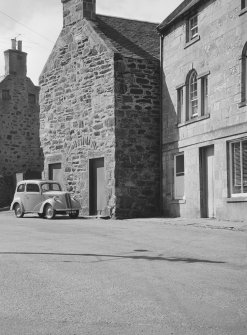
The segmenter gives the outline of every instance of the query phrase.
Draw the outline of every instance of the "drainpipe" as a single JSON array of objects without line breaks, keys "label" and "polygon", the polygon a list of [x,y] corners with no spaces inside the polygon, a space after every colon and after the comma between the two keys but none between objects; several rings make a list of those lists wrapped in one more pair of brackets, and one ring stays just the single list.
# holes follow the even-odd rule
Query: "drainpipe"
[{"label": "drainpipe", "polygon": [[160,105],[160,209],[162,216],[164,216],[163,199],[163,149],[162,151],[163,143],[163,46],[164,36],[161,32],[160,35],[160,98],[161,96]]}]

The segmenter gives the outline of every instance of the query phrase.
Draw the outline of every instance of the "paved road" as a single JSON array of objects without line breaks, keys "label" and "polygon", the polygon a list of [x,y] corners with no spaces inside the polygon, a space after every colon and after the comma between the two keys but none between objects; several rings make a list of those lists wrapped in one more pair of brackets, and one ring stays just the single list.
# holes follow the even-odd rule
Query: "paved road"
[{"label": "paved road", "polygon": [[247,230],[243,229],[232,230],[226,229],[215,221],[195,221],[163,219],[128,220],[120,221],[83,219],[71,220],[63,218],[50,221],[31,216],[16,220],[11,212],[1,212],[0,217],[0,335],[54,335],[58,334],[71,335],[153,335],[247,335],[247,270],[246,253]]}]

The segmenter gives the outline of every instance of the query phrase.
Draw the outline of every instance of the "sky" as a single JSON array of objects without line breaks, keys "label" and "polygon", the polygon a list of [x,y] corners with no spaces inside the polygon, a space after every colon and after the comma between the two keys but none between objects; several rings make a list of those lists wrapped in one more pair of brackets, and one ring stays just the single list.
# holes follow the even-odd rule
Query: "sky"
[{"label": "sky", "polygon": [[[11,48],[11,39],[16,38],[23,41],[23,51],[28,53],[27,60],[27,76],[30,77],[34,84],[38,86],[38,78],[44,66],[62,28],[62,5],[61,0],[0,0],[0,75],[4,75],[4,51]],[[159,23],[163,21],[183,0],[96,0],[96,13],[106,15]]]}]

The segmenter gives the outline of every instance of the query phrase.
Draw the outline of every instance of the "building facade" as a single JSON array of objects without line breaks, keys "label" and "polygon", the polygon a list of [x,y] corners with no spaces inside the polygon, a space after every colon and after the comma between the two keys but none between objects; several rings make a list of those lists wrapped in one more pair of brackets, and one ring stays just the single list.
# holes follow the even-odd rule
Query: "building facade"
[{"label": "building facade", "polygon": [[156,30],[156,24],[97,15],[95,10],[96,0],[63,0],[63,28],[40,77],[40,103],[41,107],[40,122],[41,142],[44,154],[44,177],[60,181],[64,187],[74,192],[81,201],[83,215],[105,215],[120,218],[158,215],[160,208],[160,86],[159,37]]},{"label": "building facade", "polygon": [[39,87],[35,86],[30,79],[26,76],[27,70],[27,66],[26,62],[27,54],[22,51],[22,45],[21,41],[12,40],[12,48],[4,52],[5,60],[5,75],[0,78],[0,122],[1,126],[0,141],[0,206],[9,205],[11,201],[16,183],[16,178],[41,177],[41,173],[43,169],[43,159],[39,136]]},{"label": "building facade", "polygon": [[239,220],[246,219],[247,209],[247,67],[247,1],[235,0],[185,0],[172,14],[159,25],[158,30],[162,37],[162,66],[163,70],[162,87],[162,116],[163,132],[162,145],[163,167],[163,204],[165,214],[171,216],[194,217],[205,217],[223,219]]}]

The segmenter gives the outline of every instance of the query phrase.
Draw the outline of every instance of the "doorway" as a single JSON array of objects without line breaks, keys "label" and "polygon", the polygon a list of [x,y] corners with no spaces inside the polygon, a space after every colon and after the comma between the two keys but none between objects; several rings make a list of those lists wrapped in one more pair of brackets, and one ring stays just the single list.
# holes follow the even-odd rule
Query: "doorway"
[{"label": "doorway", "polygon": [[200,148],[200,195],[201,213],[201,217],[206,218],[214,218],[216,213],[215,212],[215,192],[214,185],[215,187],[214,168],[214,146],[203,147],[205,148]]},{"label": "doorway", "polygon": [[104,158],[99,158],[95,159],[91,159],[89,162],[89,214],[92,215],[100,215],[104,209],[106,205],[105,192],[105,179],[104,162]]}]

